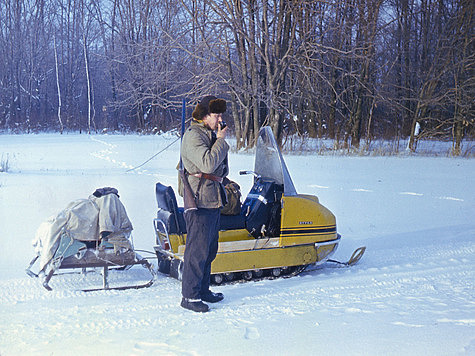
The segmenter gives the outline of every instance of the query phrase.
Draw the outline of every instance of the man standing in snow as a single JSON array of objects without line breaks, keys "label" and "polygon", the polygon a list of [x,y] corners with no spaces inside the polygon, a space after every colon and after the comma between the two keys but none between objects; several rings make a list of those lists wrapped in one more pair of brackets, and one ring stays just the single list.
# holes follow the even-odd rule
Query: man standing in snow
[{"label": "man standing in snow", "polygon": [[206,96],[197,105],[192,114],[193,118],[192,123],[184,134],[181,147],[181,158],[185,172],[185,178],[188,182],[195,200],[197,209],[185,211],[185,218],[187,234],[182,281],[182,307],[197,312],[206,312],[210,309],[204,302],[214,303],[221,301],[224,297],[222,293],[214,293],[209,290],[211,265],[217,254],[218,246],[220,215],[220,210],[226,203],[226,194],[222,183],[223,179],[229,172],[227,155],[229,147],[225,140],[226,134],[226,128],[222,128],[222,115],[226,110],[226,101],[212,96]]}]

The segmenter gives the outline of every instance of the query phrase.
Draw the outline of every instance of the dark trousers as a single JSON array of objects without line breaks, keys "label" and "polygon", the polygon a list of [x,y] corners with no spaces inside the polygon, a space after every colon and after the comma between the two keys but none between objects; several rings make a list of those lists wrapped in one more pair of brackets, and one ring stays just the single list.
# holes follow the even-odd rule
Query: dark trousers
[{"label": "dark trousers", "polygon": [[182,294],[184,298],[193,299],[201,299],[201,295],[207,293],[209,289],[211,270],[211,262],[215,259],[218,248],[220,213],[220,209],[205,209],[201,208],[193,211],[187,211],[184,216],[187,230],[186,247],[184,256],[184,260],[182,280]]}]

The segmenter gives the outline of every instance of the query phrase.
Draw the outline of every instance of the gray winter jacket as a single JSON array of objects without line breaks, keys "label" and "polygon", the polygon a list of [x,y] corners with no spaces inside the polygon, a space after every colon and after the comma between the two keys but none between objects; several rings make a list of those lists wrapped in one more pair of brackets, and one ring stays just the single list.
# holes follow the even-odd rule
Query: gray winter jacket
[{"label": "gray winter jacket", "polygon": [[184,167],[189,174],[188,180],[192,190],[197,196],[196,204],[198,208],[221,208],[224,204],[221,194],[222,185],[218,182],[203,178],[200,188],[199,184],[200,179],[192,175],[199,173],[206,173],[225,178],[229,172],[229,168],[227,162],[227,155],[229,147],[224,138],[217,138],[213,145],[213,132],[201,123],[192,122],[192,125],[185,131],[181,146],[181,157]]}]

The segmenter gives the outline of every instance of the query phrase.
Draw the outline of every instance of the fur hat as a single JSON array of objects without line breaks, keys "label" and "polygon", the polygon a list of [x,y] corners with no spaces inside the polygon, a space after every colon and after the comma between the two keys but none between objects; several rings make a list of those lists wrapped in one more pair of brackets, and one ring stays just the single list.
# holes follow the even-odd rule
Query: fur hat
[{"label": "fur hat", "polygon": [[224,113],[226,110],[226,102],[224,99],[220,99],[210,95],[204,97],[196,106],[192,114],[192,116],[195,120],[200,121],[207,115],[211,113]]}]

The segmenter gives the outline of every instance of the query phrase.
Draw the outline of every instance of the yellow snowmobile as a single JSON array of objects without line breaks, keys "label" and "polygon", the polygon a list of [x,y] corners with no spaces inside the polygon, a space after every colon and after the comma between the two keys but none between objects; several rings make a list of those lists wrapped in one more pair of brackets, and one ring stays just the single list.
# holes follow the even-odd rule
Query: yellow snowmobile
[{"label": "yellow snowmobile", "polygon": [[[331,261],[345,265],[352,265],[359,261],[365,251],[365,247],[357,248],[347,263],[328,259],[336,251],[341,237],[337,232],[335,216],[319,202],[317,196],[298,194],[296,190],[270,127],[264,127],[260,130],[256,150],[254,171],[241,171],[240,174],[253,174],[254,184],[242,205],[241,214],[231,216],[221,215],[218,255],[212,264],[212,282],[218,284],[238,278],[248,280],[265,276],[296,275],[310,265]],[[158,206],[157,218],[153,220],[156,236],[156,244],[154,248],[159,261],[159,271],[181,280],[181,275],[186,239],[186,228],[183,216],[183,208],[179,208],[172,187],[156,183],[156,194]]]}]

